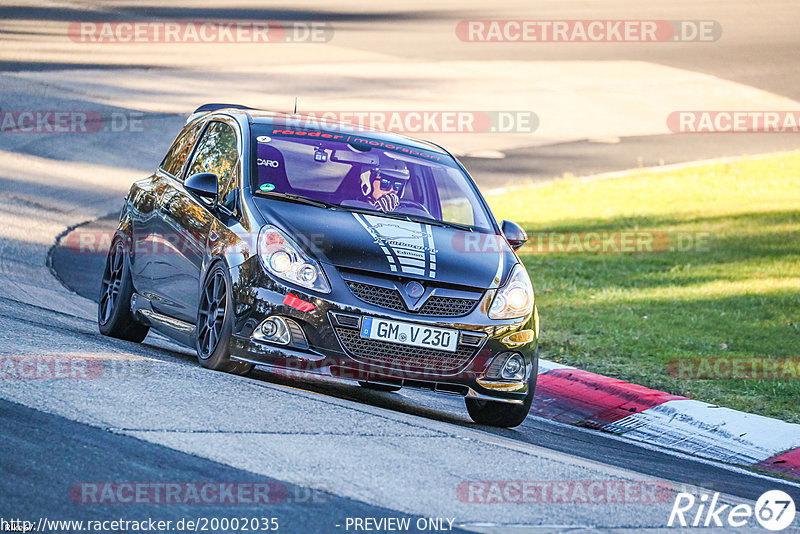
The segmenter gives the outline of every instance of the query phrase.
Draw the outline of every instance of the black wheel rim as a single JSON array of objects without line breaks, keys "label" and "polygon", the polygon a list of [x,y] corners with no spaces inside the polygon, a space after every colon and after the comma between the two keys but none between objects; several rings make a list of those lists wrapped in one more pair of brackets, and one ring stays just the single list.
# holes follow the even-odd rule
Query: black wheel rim
[{"label": "black wheel rim", "polygon": [[100,302],[101,320],[101,324],[106,324],[109,320],[119,299],[120,290],[123,279],[124,269],[124,254],[121,242],[117,241],[112,247],[108,255],[102,283],[102,289]]},{"label": "black wheel rim", "polygon": [[221,336],[225,315],[227,293],[226,282],[221,271],[216,271],[205,284],[200,303],[198,322],[198,344],[199,352],[202,358],[208,358],[215,350]]}]

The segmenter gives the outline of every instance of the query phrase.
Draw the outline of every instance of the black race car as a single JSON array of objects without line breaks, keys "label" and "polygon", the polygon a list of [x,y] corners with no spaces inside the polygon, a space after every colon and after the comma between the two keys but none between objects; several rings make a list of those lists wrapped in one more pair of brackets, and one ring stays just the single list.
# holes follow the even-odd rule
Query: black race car
[{"label": "black race car", "polygon": [[533,397],[537,373],[538,318],[528,273],[514,252],[528,239],[521,227],[505,220],[500,229],[466,170],[442,147],[404,136],[296,115],[261,111],[234,105],[210,104],[197,108],[153,175],[131,185],[107,259],[98,309],[99,329],[105,335],[141,342],[151,327],[197,350],[199,362],[207,368],[243,374],[258,365],[357,380],[365,387],[387,391],[409,386],[464,396],[470,416],[478,423],[511,427],[524,421]]}]

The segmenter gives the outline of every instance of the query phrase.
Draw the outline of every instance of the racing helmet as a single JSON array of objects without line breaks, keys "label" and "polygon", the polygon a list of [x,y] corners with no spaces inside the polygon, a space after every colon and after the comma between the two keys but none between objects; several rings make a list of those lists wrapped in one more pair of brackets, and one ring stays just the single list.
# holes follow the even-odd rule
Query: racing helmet
[{"label": "racing helmet", "polygon": [[364,196],[368,196],[373,193],[373,181],[380,177],[381,182],[379,186],[382,190],[389,191],[396,190],[399,197],[402,193],[403,189],[410,178],[410,174],[406,165],[401,161],[394,159],[389,159],[379,164],[366,165],[361,175],[361,191]]}]

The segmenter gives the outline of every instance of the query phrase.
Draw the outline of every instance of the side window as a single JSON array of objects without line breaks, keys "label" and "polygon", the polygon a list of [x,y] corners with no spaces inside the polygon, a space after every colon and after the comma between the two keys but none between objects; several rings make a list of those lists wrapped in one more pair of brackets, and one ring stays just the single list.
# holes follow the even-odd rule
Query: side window
[{"label": "side window", "polygon": [[470,193],[467,181],[454,169],[443,167],[433,169],[433,176],[441,205],[442,220],[473,226],[491,227],[482,214],[474,209],[470,199]]},{"label": "side window", "polygon": [[231,177],[227,184],[220,183],[220,187],[219,204],[224,207],[229,211],[233,213],[236,212],[236,196],[238,192],[237,186],[239,173],[238,166],[235,167]]},{"label": "side window", "polygon": [[235,189],[237,181],[237,165],[239,157],[237,149],[237,140],[236,133],[230,125],[217,121],[212,121],[206,129],[199,143],[189,170],[188,175],[207,172],[216,174],[218,178],[220,204],[232,211],[235,206]]},{"label": "side window", "polygon": [[183,132],[175,141],[163,160],[160,167],[173,176],[180,177],[183,167],[190,152],[196,141],[201,129],[201,124],[199,123],[188,130]]}]

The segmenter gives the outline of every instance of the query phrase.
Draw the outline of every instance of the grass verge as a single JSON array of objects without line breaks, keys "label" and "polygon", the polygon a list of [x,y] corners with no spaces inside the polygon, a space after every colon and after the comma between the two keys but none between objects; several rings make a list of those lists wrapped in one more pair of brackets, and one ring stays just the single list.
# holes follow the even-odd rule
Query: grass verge
[{"label": "grass verge", "polygon": [[[623,177],[591,181],[565,180],[485,195],[497,218],[512,220],[522,225],[532,238],[520,254],[534,282],[541,319],[541,357],[695,399],[800,423],[800,203],[800,152],[659,171],[634,171]],[[705,370],[701,376],[719,376],[723,379],[694,379]],[[690,357],[705,359],[688,364]]]}]

